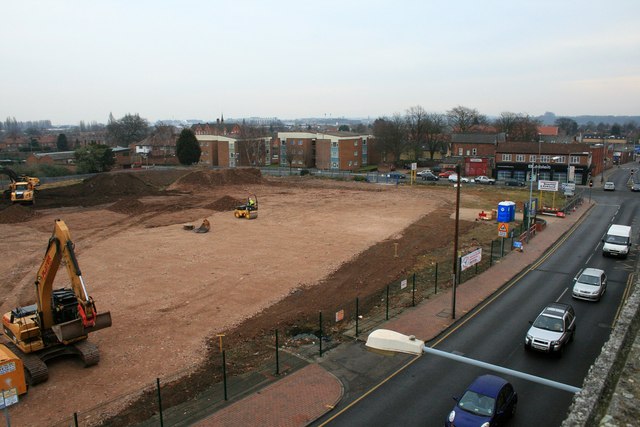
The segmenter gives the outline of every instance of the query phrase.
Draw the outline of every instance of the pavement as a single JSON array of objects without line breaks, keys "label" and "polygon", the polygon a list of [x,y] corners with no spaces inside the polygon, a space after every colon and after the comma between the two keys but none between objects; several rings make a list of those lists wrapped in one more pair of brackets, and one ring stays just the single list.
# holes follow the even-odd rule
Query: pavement
[{"label": "pavement", "polygon": [[[204,419],[192,424],[199,427],[212,426],[262,425],[277,426],[304,426],[314,423],[319,424],[333,415],[332,411],[341,402],[354,400],[411,361],[414,356],[404,355],[383,358],[365,349],[361,341],[355,339],[350,343],[345,343],[310,360],[305,366],[240,400],[231,403]],[[512,251],[488,270],[459,285],[456,292],[456,319],[452,319],[452,290],[448,289],[378,326],[416,337],[427,342],[437,337],[468,313],[501,289],[508,282],[532,268],[580,219],[592,206],[586,202],[564,218],[546,217],[547,226],[528,240],[522,252]]]}]

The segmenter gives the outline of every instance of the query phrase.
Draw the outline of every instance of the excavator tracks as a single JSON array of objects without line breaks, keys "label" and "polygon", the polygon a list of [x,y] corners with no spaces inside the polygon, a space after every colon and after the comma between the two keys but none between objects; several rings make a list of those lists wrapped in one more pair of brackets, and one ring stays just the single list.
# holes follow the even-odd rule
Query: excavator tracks
[{"label": "excavator tracks", "polygon": [[19,349],[14,343],[9,342],[5,344],[14,354],[20,358],[23,363],[26,380],[29,386],[33,386],[48,380],[48,369],[45,363],[35,354],[26,354]]},{"label": "excavator tracks", "polygon": [[73,344],[77,354],[78,354],[84,363],[85,367],[89,367],[98,363],[100,359],[99,350],[97,346],[85,339],[85,340],[80,341]]}]

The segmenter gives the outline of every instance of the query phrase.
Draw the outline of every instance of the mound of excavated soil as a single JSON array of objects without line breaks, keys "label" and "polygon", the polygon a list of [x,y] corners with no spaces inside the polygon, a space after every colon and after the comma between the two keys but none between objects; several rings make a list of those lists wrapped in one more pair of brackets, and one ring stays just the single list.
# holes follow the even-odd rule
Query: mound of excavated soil
[{"label": "mound of excavated soil", "polygon": [[11,223],[18,223],[32,219],[38,215],[35,211],[28,207],[16,204],[14,204],[0,211],[0,223],[6,224]]},{"label": "mound of excavated soil", "polygon": [[206,170],[195,171],[184,175],[176,180],[168,189],[171,190],[185,191],[189,192],[203,188],[210,188],[228,184],[232,185],[253,184],[258,184],[262,183],[262,176],[259,169],[251,168],[245,169]]},{"label": "mound of excavated soil", "polygon": [[145,205],[137,199],[121,199],[109,207],[108,210],[118,213],[129,215],[133,215],[141,213],[146,210]]},{"label": "mound of excavated soil", "polygon": [[138,195],[142,196],[151,193],[154,189],[139,178],[135,174],[127,173],[117,173],[113,174],[99,174],[87,179],[83,183],[83,187],[88,191],[92,191],[99,194],[108,195]]},{"label": "mound of excavated soil", "polygon": [[223,212],[224,211],[229,211],[234,210],[237,206],[241,205],[247,201],[236,199],[230,196],[223,196],[217,200],[203,207],[211,210]]}]

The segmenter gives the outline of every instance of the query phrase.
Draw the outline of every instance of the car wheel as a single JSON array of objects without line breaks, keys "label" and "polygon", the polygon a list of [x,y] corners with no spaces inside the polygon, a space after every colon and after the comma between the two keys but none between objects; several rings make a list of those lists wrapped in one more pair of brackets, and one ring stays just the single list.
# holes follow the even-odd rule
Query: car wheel
[{"label": "car wheel", "polygon": [[513,418],[515,415],[517,407],[517,401],[513,403],[511,410],[508,416],[509,418]]}]

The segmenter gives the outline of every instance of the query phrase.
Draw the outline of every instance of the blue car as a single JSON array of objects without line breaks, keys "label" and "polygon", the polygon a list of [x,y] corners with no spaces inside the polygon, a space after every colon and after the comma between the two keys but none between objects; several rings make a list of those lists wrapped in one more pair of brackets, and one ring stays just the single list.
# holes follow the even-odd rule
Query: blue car
[{"label": "blue car", "polygon": [[511,384],[503,378],[490,374],[486,374],[476,378],[459,399],[454,397],[457,403],[448,416],[445,422],[445,427],[485,427],[502,426],[515,415],[517,404],[517,394]]}]

